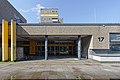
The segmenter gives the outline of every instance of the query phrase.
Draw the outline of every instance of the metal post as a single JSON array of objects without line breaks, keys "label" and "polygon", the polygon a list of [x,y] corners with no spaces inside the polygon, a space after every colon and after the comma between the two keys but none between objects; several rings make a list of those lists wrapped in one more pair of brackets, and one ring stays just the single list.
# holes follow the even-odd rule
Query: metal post
[{"label": "metal post", "polygon": [[54,54],[56,57],[55,47],[57,46],[54,46]]},{"label": "metal post", "polygon": [[45,36],[45,60],[48,60],[48,36]]},{"label": "metal post", "polygon": [[81,36],[78,36],[78,58],[80,61],[81,57]]}]

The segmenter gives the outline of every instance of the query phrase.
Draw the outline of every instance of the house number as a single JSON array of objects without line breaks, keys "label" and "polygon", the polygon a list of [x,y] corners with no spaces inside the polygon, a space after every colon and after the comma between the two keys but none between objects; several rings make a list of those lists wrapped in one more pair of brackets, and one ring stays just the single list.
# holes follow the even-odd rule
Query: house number
[{"label": "house number", "polygon": [[104,38],[105,37],[98,37],[99,42],[103,42]]}]

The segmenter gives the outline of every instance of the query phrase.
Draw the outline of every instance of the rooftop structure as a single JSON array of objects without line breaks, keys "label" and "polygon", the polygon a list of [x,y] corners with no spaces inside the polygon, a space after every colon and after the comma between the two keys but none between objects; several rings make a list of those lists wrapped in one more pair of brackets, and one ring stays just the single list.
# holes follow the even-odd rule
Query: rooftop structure
[{"label": "rooftop structure", "polygon": [[56,8],[45,8],[41,9],[41,16],[40,14],[41,18],[41,23],[63,23],[63,18],[59,18],[58,13],[58,9]]}]

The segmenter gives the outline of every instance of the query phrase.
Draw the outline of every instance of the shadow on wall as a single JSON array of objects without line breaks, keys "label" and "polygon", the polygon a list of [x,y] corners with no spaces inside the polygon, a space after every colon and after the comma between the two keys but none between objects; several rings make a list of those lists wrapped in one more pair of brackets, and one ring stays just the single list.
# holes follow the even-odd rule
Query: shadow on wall
[{"label": "shadow on wall", "polygon": [[90,45],[91,39],[92,36],[90,34],[89,36],[82,38],[82,44],[81,42],[82,48],[82,57],[87,58],[88,58],[88,50]]}]

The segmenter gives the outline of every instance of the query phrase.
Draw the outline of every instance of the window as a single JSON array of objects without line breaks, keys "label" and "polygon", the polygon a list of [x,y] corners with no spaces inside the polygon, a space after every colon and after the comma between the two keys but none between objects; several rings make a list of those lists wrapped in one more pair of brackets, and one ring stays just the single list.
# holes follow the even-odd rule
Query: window
[{"label": "window", "polygon": [[51,18],[48,19],[51,20]]},{"label": "window", "polygon": [[110,49],[113,51],[120,51],[120,34],[117,34],[113,33],[111,34],[110,35]]},{"label": "window", "polygon": [[55,11],[52,11],[53,14]]}]

